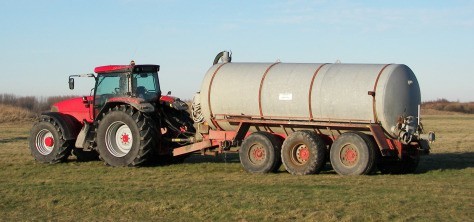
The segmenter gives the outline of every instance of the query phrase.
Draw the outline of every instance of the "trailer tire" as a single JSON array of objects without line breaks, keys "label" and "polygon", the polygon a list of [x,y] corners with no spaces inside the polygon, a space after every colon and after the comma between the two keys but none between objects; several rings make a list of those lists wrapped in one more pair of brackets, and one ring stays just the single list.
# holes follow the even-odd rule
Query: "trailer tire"
[{"label": "trailer tire", "polygon": [[336,172],[341,175],[362,175],[369,174],[373,173],[375,168],[376,159],[375,147],[371,139],[366,135],[362,133],[356,132],[347,132],[339,136],[334,142],[331,147],[330,154],[331,165]]},{"label": "trailer tire", "polygon": [[157,141],[156,125],[152,118],[146,114],[138,111],[129,106],[121,105],[108,110],[100,121],[97,131],[97,141],[99,156],[106,164],[113,166],[141,166],[148,162],[153,157],[153,148],[157,146]]},{"label": "trailer tire", "polygon": [[282,163],[280,154],[281,146],[282,142],[280,138],[270,133],[266,132],[254,132],[244,140],[239,151],[239,155],[240,161],[242,165],[245,170],[251,173],[262,173],[277,172]]},{"label": "trailer tire", "polygon": [[326,154],[326,146],[323,140],[319,136],[314,133],[310,131],[297,131],[286,138],[284,142],[282,147],[281,156],[283,164],[288,172],[294,175],[302,175],[315,174],[319,173],[322,169],[326,161],[325,152]]},{"label": "trailer tire", "polygon": [[72,142],[64,139],[63,133],[58,123],[57,123],[51,118],[44,115],[40,117],[40,121],[35,124],[32,128],[30,132],[29,143],[29,147],[32,155],[38,162],[47,163],[56,163],[63,162],[67,160],[71,153],[71,148],[70,143]]}]

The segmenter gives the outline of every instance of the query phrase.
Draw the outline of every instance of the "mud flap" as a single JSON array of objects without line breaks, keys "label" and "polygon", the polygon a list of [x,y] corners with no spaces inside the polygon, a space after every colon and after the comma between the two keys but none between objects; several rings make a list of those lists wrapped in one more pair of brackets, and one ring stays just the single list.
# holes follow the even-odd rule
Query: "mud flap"
[{"label": "mud flap", "polygon": [[84,148],[85,140],[86,140],[86,136],[89,130],[89,124],[85,121],[84,120],[84,124],[81,130],[78,135],[75,143],[75,147],[78,148]]}]

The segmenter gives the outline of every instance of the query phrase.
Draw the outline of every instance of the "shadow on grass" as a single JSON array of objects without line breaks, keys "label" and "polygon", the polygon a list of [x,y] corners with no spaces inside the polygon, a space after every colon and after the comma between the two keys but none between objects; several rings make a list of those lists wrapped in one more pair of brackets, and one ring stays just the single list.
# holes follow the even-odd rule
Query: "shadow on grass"
[{"label": "shadow on grass", "polygon": [[10,138],[0,139],[0,144],[3,144],[12,142],[16,142],[24,140],[26,140],[29,138],[27,137],[12,137],[14,138]]},{"label": "shadow on grass", "polygon": [[189,157],[185,159],[184,163],[189,163],[193,164],[202,163],[240,163],[239,154],[235,153],[228,153],[226,154],[220,154],[216,156],[208,156],[196,155],[192,155]]},{"label": "shadow on grass", "polygon": [[[474,152],[465,152],[463,153],[437,153],[423,156],[416,173],[426,173],[430,171],[441,170],[460,170],[468,168],[474,167]],[[240,163],[239,155],[235,153],[230,154],[221,154],[217,156],[209,156],[193,155],[189,157],[185,160],[185,163],[195,164],[204,163]],[[328,161],[325,165],[322,173],[328,173],[333,174],[335,173],[332,169],[331,165]]]},{"label": "shadow on grass", "polygon": [[[437,153],[423,156],[417,170],[416,170],[415,174],[421,174],[426,173],[431,171],[442,170],[460,170],[468,168],[474,167],[474,152],[466,152],[462,153]],[[240,163],[239,154],[237,153],[229,153],[225,154],[220,154],[216,156],[204,156],[196,154],[191,155],[184,160],[185,164],[217,163]],[[321,174],[336,174],[336,172],[332,169],[331,165],[328,161],[322,170]],[[143,167],[155,167],[157,166],[178,164],[180,163],[153,163]],[[11,140],[20,140],[26,138],[19,137],[18,138],[14,138]],[[72,158],[71,162],[84,162],[73,159]],[[3,141],[3,144],[5,140],[0,140],[0,145]],[[281,171],[278,173],[285,172],[287,171]]]},{"label": "shadow on grass", "polygon": [[417,173],[425,173],[430,171],[439,170],[459,170],[474,167],[474,152],[465,152],[463,153],[439,153],[431,154],[427,156],[423,156],[417,171]]}]

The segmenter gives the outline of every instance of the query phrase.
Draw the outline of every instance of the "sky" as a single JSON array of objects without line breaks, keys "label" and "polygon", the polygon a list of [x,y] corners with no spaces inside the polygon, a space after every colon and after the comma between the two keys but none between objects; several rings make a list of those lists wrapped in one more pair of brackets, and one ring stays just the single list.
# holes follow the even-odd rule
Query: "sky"
[{"label": "sky", "polygon": [[279,60],[283,62],[328,63],[339,61],[343,63],[398,63],[408,65],[414,72],[420,84],[423,101],[445,98],[449,100],[465,102],[474,100],[474,1],[462,0],[396,0],[361,1],[337,0],[280,0],[201,1],[159,0],[0,0],[0,84],[0,92],[24,96],[89,95],[94,80],[85,78],[76,79],[75,90],[69,90],[67,82],[69,75],[91,73],[96,66],[115,64],[127,64],[133,59],[138,64],[161,64],[160,78],[162,92],[172,91],[172,95],[188,100],[199,90],[203,77],[212,64],[215,55],[222,50],[232,50],[234,62],[273,62]]}]

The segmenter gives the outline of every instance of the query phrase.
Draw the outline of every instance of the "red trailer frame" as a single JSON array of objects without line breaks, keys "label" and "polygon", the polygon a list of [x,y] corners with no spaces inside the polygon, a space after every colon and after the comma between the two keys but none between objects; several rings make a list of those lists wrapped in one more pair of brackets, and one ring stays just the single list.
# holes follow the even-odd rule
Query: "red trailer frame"
[{"label": "red trailer frame", "polygon": [[[202,140],[192,144],[176,148],[173,152],[174,156],[200,151],[202,155],[210,154],[213,155],[226,151],[233,152],[227,148],[233,146],[239,146],[244,139],[249,135],[249,128],[252,126],[260,126],[268,132],[279,136],[284,139],[295,130],[288,132],[285,129],[286,134],[276,134],[269,128],[272,126],[278,126],[284,129],[291,128],[305,128],[313,130],[316,134],[325,136],[330,145],[340,135],[342,131],[362,131],[372,135],[380,151],[382,156],[397,156],[402,159],[405,149],[411,148],[417,150],[421,147],[416,141],[406,145],[402,144],[398,139],[388,136],[380,125],[371,121],[361,120],[343,120],[313,119],[311,120],[291,117],[271,117],[267,116],[263,118],[259,116],[237,116],[221,114],[216,114],[213,121],[219,128],[215,130],[210,129],[207,124],[199,124],[198,129],[202,136]],[[220,130],[219,122],[225,122],[238,125],[235,131],[228,131]],[[323,134],[319,129],[324,129],[330,131],[331,135]]]}]

